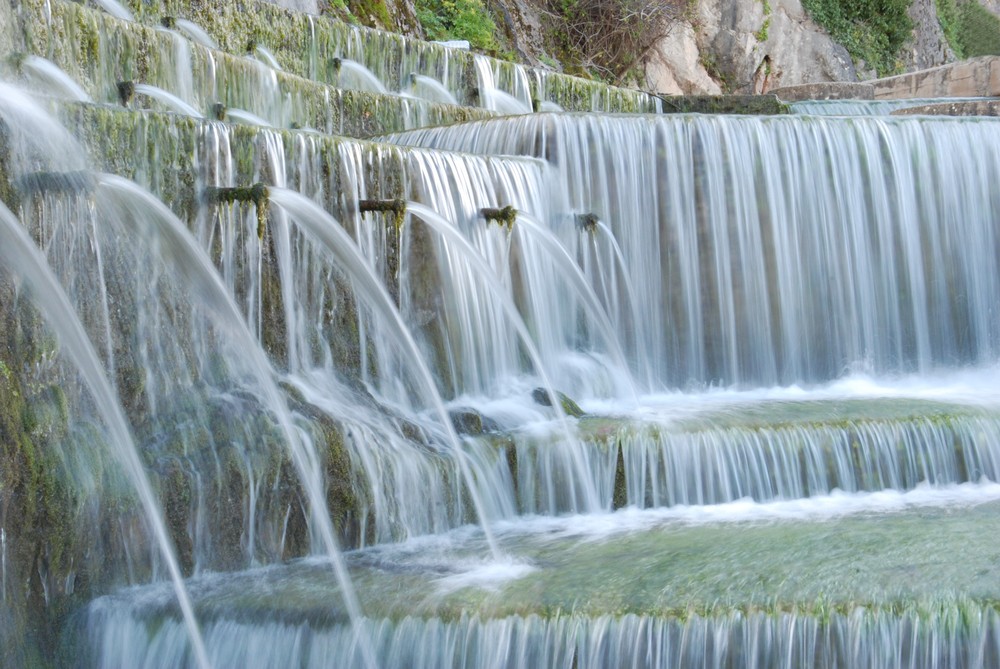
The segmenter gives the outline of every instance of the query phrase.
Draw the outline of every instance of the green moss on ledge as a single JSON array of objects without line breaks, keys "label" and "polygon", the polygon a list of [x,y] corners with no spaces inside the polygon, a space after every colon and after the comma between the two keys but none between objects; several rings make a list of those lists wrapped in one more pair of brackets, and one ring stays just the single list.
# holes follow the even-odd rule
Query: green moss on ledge
[{"label": "green moss on ledge", "polygon": [[704,96],[662,96],[664,113],[740,114],[751,115],[774,115],[791,113],[788,105],[782,102],[774,95],[706,95]]},{"label": "green moss on ledge", "polygon": [[216,187],[212,186],[206,187],[204,194],[207,203],[215,205],[219,204],[250,203],[255,206],[258,223],[257,234],[259,240],[263,240],[265,232],[270,202],[268,188],[262,183],[258,182],[248,187]]}]

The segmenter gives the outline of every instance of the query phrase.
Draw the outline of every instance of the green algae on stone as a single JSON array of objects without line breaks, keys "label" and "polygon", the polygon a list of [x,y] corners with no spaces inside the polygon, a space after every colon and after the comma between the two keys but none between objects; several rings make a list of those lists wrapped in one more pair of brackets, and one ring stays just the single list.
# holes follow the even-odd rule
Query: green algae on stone
[{"label": "green algae on stone", "polygon": [[773,95],[717,95],[689,96],[681,95],[679,96],[661,96],[664,113],[738,114],[753,115],[773,115],[790,113],[790,107]]},{"label": "green algae on stone", "polygon": [[258,182],[248,187],[222,187],[210,186],[205,188],[204,195],[207,204],[217,204],[252,203],[255,207],[258,222],[257,235],[259,240],[263,240],[266,228],[266,223],[270,204],[268,188],[262,183]]},{"label": "green algae on stone", "polygon": [[[439,124],[481,117],[492,113],[421,100],[361,91],[338,91],[329,84],[304,78],[308,73],[276,71],[272,74],[283,103],[275,108],[261,108],[259,65],[245,58],[242,51],[231,53],[210,50],[198,44],[190,44],[192,70],[190,74],[194,107],[207,110],[217,103],[263,115],[280,113],[280,118],[267,119],[278,126],[297,126],[361,137],[379,135],[425,124]],[[119,84],[125,81],[141,82],[174,91],[180,81],[172,57],[174,46],[170,35],[145,25],[118,20],[94,9],[73,3],[56,3],[52,25],[43,22],[36,30],[31,52],[48,57],[82,85],[98,102],[120,100]],[[97,41],[92,50],[81,52],[74,46],[77,34],[84,26]]]},{"label": "green algae on stone", "polygon": [[512,229],[517,217],[518,213],[517,209],[510,205],[502,207],[489,207],[480,209],[480,214],[487,222],[499,225],[509,230]]},{"label": "green algae on stone", "polygon": [[[583,417],[585,413],[574,400],[564,393],[560,391],[554,391],[560,406],[565,415],[577,418]],[[544,406],[552,406],[552,399],[549,392],[546,389],[538,387],[532,391],[532,398],[538,404]]]},{"label": "green algae on stone", "polygon": [[968,405],[909,398],[873,398],[869,399],[839,399],[811,401],[775,401],[739,404],[720,409],[708,409],[687,417],[679,418],[674,424],[678,430],[691,431],[706,429],[740,428],[753,429],[757,428],[778,429],[784,425],[851,426],[860,422],[899,421],[916,418],[935,421],[974,416],[1000,416],[1000,412],[992,412],[988,409]]},{"label": "green algae on stone", "polygon": [[[1000,563],[994,538],[1000,527],[997,501],[973,506],[916,508],[887,515],[857,515],[823,520],[693,523],[665,520],[628,529],[628,511],[616,513],[623,521],[605,536],[576,535],[573,531],[508,529],[499,536],[502,551],[514,563],[532,567],[518,577],[482,585],[461,578],[464,569],[490,553],[481,535],[412,546],[381,546],[349,554],[350,573],[367,616],[397,621],[409,616],[447,621],[473,615],[488,619],[535,615],[545,618],[568,615],[586,617],[637,615],[662,620],[791,614],[821,621],[862,610],[872,614],[929,616],[944,611],[995,609],[1000,601]],[[299,562],[280,567],[229,576],[227,586],[206,588],[202,598],[197,581],[191,585],[200,611],[217,615],[236,609],[251,620],[257,615],[309,624],[317,629],[346,622],[337,584],[325,563]]]}]

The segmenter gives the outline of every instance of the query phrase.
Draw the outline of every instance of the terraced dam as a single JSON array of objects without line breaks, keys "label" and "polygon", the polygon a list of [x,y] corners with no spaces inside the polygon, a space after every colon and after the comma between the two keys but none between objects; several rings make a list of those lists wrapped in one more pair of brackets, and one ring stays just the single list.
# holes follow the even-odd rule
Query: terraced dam
[{"label": "terraced dam", "polygon": [[3,667],[565,667],[987,667],[1000,665],[1000,123],[989,117],[888,116],[900,104],[803,103],[776,115],[667,114],[659,98],[257,3],[19,0],[0,5],[0,661]]}]

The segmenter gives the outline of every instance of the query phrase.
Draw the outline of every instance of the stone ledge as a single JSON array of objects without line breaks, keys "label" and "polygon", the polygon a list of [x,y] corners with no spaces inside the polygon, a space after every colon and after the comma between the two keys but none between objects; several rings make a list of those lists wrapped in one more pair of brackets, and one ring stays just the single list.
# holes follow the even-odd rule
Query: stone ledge
[{"label": "stone ledge", "polygon": [[878,99],[910,98],[917,97],[988,97],[1000,95],[1000,56],[984,56],[916,72],[870,81],[875,90],[874,97]]},{"label": "stone ledge", "polygon": [[662,111],[666,114],[676,113],[746,114],[751,115],[769,115],[790,113],[788,107],[772,94],[767,95],[718,95],[690,96],[659,96],[663,103]]},{"label": "stone ledge", "polygon": [[1000,100],[985,100],[979,101],[948,102],[907,108],[894,111],[890,115],[897,116],[922,115],[963,116],[1000,116]]},{"label": "stone ledge", "polygon": [[785,102],[793,102],[809,100],[874,99],[875,91],[873,84],[860,82],[825,82],[817,83],[803,84],[772,89],[770,92]]}]

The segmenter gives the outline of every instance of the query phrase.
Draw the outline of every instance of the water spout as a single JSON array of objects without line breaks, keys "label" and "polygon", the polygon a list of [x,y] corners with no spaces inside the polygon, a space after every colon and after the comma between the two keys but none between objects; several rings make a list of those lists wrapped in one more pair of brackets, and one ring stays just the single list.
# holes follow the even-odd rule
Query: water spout
[{"label": "water spout", "polygon": [[260,56],[263,62],[270,67],[277,71],[283,71],[281,67],[273,53],[261,44],[256,44],[253,50],[256,54]]},{"label": "water spout", "polygon": [[134,18],[131,12],[124,6],[116,0],[93,0],[99,7],[112,16],[118,19],[128,21],[133,21]]},{"label": "water spout", "polygon": [[338,260],[355,281],[370,307],[382,317],[401,350],[407,352],[407,359],[411,366],[414,381],[420,388],[422,395],[439,417],[455,457],[460,467],[492,554],[498,561],[502,557],[488,521],[485,509],[454,428],[422,354],[386,290],[375,277],[354,241],[332,217],[314,202],[293,191],[277,188],[271,190],[272,202],[286,210],[295,221],[321,242]]},{"label": "water spout", "polygon": [[480,94],[483,108],[484,107],[502,114],[511,115],[529,114],[532,110],[519,100],[512,95],[499,89],[486,89],[480,88]]},{"label": "water spout", "polygon": [[[496,274],[476,248],[446,220],[429,207],[417,202],[407,202],[407,208],[410,213],[418,217],[441,237],[457,247],[487,288],[492,293],[517,333],[548,395],[564,433],[570,440],[574,439],[573,432],[568,422],[559,397],[548,375],[541,355],[532,337],[509,295],[501,291],[496,283],[488,278]],[[579,471],[579,479],[583,485],[581,507],[588,511],[600,509],[601,505],[593,483],[587,475],[583,463],[577,458],[573,458],[574,465]]]},{"label": "water spout", "polygon": [[[151,486],[120,403],[106,376],[98,357],[66,294],[49,268],[47,261],[14,216],[0,202],[0,227],[3,231],[4,243],[0,245],[0,254],[6,267],[28,283],[36,297],[35,303],[51,329],[57,334],[69,357],[77,367],[86,386],[92,395],[110,433],[115,455],[124,467],[138,495],[171,577],[197,665],[203,669],[211,667],[189,596],[185,587],[173,544],[166,529],[162,511]],[[6,543],[4,539],[4,584],[6,580]]]},{"label": "water spout", "polygon": [[358,208],[360,213],[367,213],[380,212],[385,213],[390,212],[399,215],[403,215],[406,210],[406,205],[405,201],[400,199],[388,200],[363,199],[358,202]]},{"label": "water spout", "polygon": [[183,33],[193,41],[209,49],[218,49],[218,45],[205,30],[195,23],[189,20],[181,18],[174,18],[174,27]]},{"label": "water spout", "polygon": [[171,111],[195,118],[201,119],[203,116],[199,111],[177,96],[165,90],[151,85],[143,84],[134,84],[134,93],[147,96],[163,104]]},{"label": "water spout", "polygon": [[593,234],[596,230],[600,221],[598,215],[591,213],[587,213],[585,214],[577,214],[575,217],[575,221],[578,228],[582,231]]},{"label": "water spout", "polygon": [[120,104],[124,107],[128,107],[135,93],[135,82],[128,80],[116,82],[116,88]]},{"label": "water spout", "polygon": [[249,187],[206,187],[204,195],[205,201],[210,204],[230,204],[237,202],[252,203],[255,207],[257,213],[258,225],[257,233],[258,239],[263,239],[266,228],[266,223],[269,207],[269,190],[263,183],[258,182]]},{"label": "water spout", "polygon": [[480,214],[487,222],[491,222],[511,230],[518,214],[516,209],[510,205],[502,207],[489,207],[480,209]]},{"label": "water spout", "polygon": [[629,366],[618,338],[610,321],[599,299],[576,263],[556,237],[531,216],[524,213],[518,213],[517,231],[524,239],[529,233],[545,247],[548,253],[547,257],[555,263],[561,274],[581,300],[589,322],[596,324],[603,337],[614,362],[628,379],[628,391],[637,402],[637,391],[629,373]]},{"label": "water spout", "polygon": [[343,88],[353,88],[376,93],[389,94],[388,90],[374,73],[363,65],[353,60],[340,58],[336,61],[339,74],[339,82]]},{"label": "water spout", "polygon": [[31,55],[25,57],[21,65],[24,72],[30,79],[55,95],[79,102],[92,102],[91,98],[82,87],[54,63],[39,56]]},{"label": "water spout", "polygon": [[325,494],[317,464],[301,442],[284,398],[275,382],[273,369],[205,253],[186,228],[164,204],[132,182],[113,175],[100,175],[99,187],[114,196],[114,205],[121,208],[125,219],[141,225],[145,234],[158,241],[161,252],[173,261],[179,278],[190,284],[192,294],[199,296],[206,309],[234,340],[259,383],[266,403],[276,416],[309,503],[309,509],[340,587],[346,608],[354,627],[358,632],[356,640],[366,666],[375,667],[369,641],[360,632],[361,611],[346,565],[341,554],[326,503]]},{"label": "water spout", "polygon": [[425,99],[446,104],[459,104],[454,96],[440,81],[428,76],[415,73],[411,73],[410,77],[411,85],[411,89],[414,94]]},{"label": "water spout", "polygon": [[[228,121],[263,127],[273,127],[273,124],[267,120],[248,111],[235,108],[227,108],[222,107],[222,112],[224,119]],[[216,114],[220,113],[217,109]]]}]

